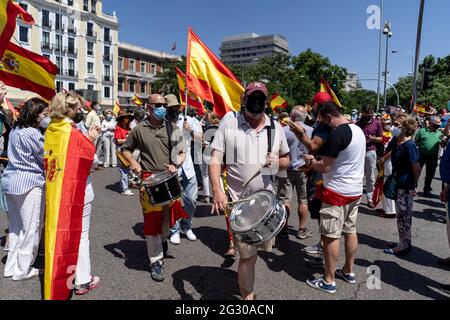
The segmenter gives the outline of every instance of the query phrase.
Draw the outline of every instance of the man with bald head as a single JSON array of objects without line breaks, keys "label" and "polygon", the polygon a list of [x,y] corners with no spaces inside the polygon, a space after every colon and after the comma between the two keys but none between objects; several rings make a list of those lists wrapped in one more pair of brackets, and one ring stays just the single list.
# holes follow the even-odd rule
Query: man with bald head
[{"label": "man with bald head", "polygon": [[[166,120],[166,113],[167,103],[164,97],[159,94],[154,94],[150,96],[147,106],[149,115],[147,119],[134,128],[130,133],[126,141],[122,147],[122,154],[128,160],[131,165],[131,170],[142,176],[144,180],[152,174],[165,171],[176,173],[178,169],[185,160],[184,145],[185,144],[181,130],[175,125]],[[168,246],[167,240],[172,222],[176,221],[181,218],[185,218],[182,213],[168,206],[158,207],[153,207],[150,203],[149,198],[145,191],[141,189],[141,204],[144,216],[144,234],[146,237],[151,270],[151,276],[153,280],[160,282],[164,280],[164,265],[163,258],[167,256]],[[136,150],[140,150],[140,164],[131,154]]]},{"label": "man with bald head", "polygon": [[[306,228],[306,224],[308,216],[307,178],[302,168],[305,166],[304,156],[308,154],[308,150],[303,143],[299,141],[295,134],[290,128],[290,126],[285,126],[284,129],[289,147],[291,163],[287,171],[280,172],[277,178],[277,192],[279,197],[284,200],[285,205],[288,212],[288,219],[291,209],[291,201],[294,189],[296,190],[298,205],[299,227],[296,237],[302,240],[306,239],[312,236],[312,232]],[[307,137],[310,139],[313,129],[304,123],[308,115],[306,108],[302,106],[295,106],[292,111],[290,122],[298,126],[302,127]],[[279,235],[283,238],[288,238],[288,225],[286,221],[285,227]]]}]

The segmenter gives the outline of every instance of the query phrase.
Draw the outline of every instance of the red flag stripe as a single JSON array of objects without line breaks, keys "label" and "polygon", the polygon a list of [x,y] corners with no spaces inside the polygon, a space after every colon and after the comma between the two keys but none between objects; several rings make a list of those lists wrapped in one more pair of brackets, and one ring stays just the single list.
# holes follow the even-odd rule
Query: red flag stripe
[{"label": "red flag stripe", "polygon": [[43,56],[40,55],[21,47],[16,45],[12,43],[9,43],[7,49],[20,55],[40,65],[43,69],[49,73],[53,74],[57,74],[58,70],[57,66],[48,59]]},{"label": "red flag stripe", "polygon": [[28,90],[38,94],[42,97],[47,100],[51,100],[55,95],[55,91],[45,86],[40,85],[23,77],[19,76],[6,72],[0,70],[0,79],[3,81],[9,86],[20,88],[28,88],[25,90]]}]

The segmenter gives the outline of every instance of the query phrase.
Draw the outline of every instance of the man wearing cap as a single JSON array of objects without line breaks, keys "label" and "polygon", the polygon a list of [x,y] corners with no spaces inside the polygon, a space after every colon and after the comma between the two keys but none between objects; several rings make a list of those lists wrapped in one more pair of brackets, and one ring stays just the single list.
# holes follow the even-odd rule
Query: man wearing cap
[{"label": "man wearing cap", "polygon": [[[185,160],[184,143],[181,131],[174,125],[165,119],[167,102],[161,94],[152,94],[147,105],[149,114],[148,119],[141,123],[131,131],[122,147],[122,154],[129,162],[132,170],[146,179],[152,174],[160,172],[168,171],[172,173],[177,173],[177,169]],[[167,256],[168,246],[167,239],[169,235],[169,229],[174,226],[172,222],[184,217],[183,212],[174,206],[153,207],[150,203],[149,197],[145,191],[141,189],[141,204],[144,216],[144,233],[146,239],[152,279],[159,282],[164,281],[164,263],[163,259]],[[134,150],[140,150],[140,163],[131,155]]]},{"label": "man wearing cap", "polygon": [[[226,154],[227,172],[227,182],[229,195],[233,201],[241,199],[261,190],[273,191],[273,177],[280,170],[286,169],[290,163],[288,147],[285,134],[280,125],[269,118],[264,112],[267,106],[268,92],[264,82],[253,82],[247,86],[244,97],[245,111],[236,118],[232,118],[223,123],[216,132],[214,140],[211,146],[212,151],[211,163],[209,167],[214,199],[213,206],[213,211],[217,213],[225,211],[227,206],[228,198],[223,191],[221,185],[221,167],[224,160],[224,154]],[[255,268],[258,248],[235,239],[235,245],[238,249],[240,257],[238,272],[238,279],[241,295],[244,300],[255,300],[254,288]],[[259,170],[262,172],[249,182],[247,189],[243,190],[242,185]],[[267,250],[271,250],[272,240],[262,246]]]},{"label": "man wearing cap", "polygon": [[383,132],[381,123],[374,116],[373,111],[373,107],[369,105],[362,107],[362,115],[360,120],[355,124],[362,129],[366,137],[367,144],[366,147],[365,170],[366,188],[368,207],[374,210],[373,199],[373,195],[377,174],[377,146],[383,143]]},{"label": "man wearing cap", "polygon": [[182,130],[185,143],[184,153],[186,154],[186,159],[178,171],[180,177],[180,181],[183,188],[183,195],[184,209],[189,215],[189,219],[180,219],[171,230],[170,242],[175,245],[180,244],[180,231],[185,234],[188,240],[193,241],[197,240],[197,239],[191,228],[192,226],[192,221],[196,208],[196,201],[198,193],[198,186],[191,154],[191,144],[193,140],[202,140],[202,129],[192,117],[188,116],[184,117],[180,112],[181,106],[176,96],[172,94],[165,96],[167,104],[167,119],[181,130]]},{"label": "man wearing cap", "polygon": [[438,163],[439,147],[443,139],[442,131],[438,130],[441,126],[441,122],[439,117],[434,116],[430,118],[429,125],[425,128],[421,128],[418,132],[415,139],[417,145],[419,149],[420,154],[420,158],[419,162],[422,168],[426,165],[426,175],[424,187],[423,192],[425,197],[430,197],[432,189],[431,187],[432,181],[434,178]]},{"label": "man wearing cap", "polygon": [[[327,140],[332,128],[320,119],[319,112],[322,107],[328,102],[332,102],[332,98],[328,93],[320,92],[314,96],[313,101],[312,115],[315,122],[313,126],[313,131],[310,139],[308,135],[306,129],[292,121],[290,127],[300,141],[308,150],[310,155],[320,155],[321,151]],[[322,205],[322,201],[316,197],[316,185],[322,181],[322,173],[312,170],[311,170],[307,185],[308,205],[311,219],[319,221],[320,217],[320,212]],[[312,261],[312,265],[315,267],[323,267],[323,245],[321,240],[317,244],[304,248],[304,251],[309,254],[320,255],[317,259]]]}]

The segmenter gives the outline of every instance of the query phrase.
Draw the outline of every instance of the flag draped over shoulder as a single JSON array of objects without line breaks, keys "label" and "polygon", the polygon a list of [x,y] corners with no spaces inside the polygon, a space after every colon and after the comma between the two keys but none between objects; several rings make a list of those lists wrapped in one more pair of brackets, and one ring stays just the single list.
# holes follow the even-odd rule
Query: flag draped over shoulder
[{"label": "flag draped over shoulder", "polygon": [[132,102],[133,103],[138,106],[142,106],[144,104],[142,100],[136,95],[134,95],[131,100]]},{"label": "flag draped over shoulder", "polygon": [[245,90],[238,79],[220,59],[205,45],[193,31],[189,27],[188,38],[187,67],[186,76],[187,74],[187,84],[188,90],[194,93],[203,99],[208,101],[214,104],[214,111],[220,118],[230,111],[239,111],[241,107],[241,97]]},{"label": "flag draped over shoulder", "polygon": [[320,80],[321,85],[320,92],[324,92],[329,94],[332,98],[334,103],[341,108],[342,108],[342,105],[334,92],[331,88],[329,84],[322,78]]},{"label": "flag draped over shoulder", "polygon": [[78,254],[82,228],[82,218],[87,180],[93,163],[96,147],[78,130],[67,120],[53,120],[46,132],[44,149],[45,153],[46,191],[45,247],[45,263],[44,296],[45,300],[64,300],[69,297],[78,259]]},{"label": "flag draped over shoulder", "polygon": [[33,52],[27,50],[12,43],[9,43],[0,63],[0,79],[7,85],[36,93],[47,100],[51,100],[55,95],[55,80],[58,69],[56,65],[46,58]]},{"label": "flag draped over shoulder", "polygon": [[32,16],[28,13],[20,5],[16,3],[11,0],[0,0],[0,57],[2,57],[6,49],[9,42],[15,31],[16,25],[16,20],[18,16],[23,22],[30,24],[34,24],[34,20]]},{"label": "flag draped over shoulder", "polygon": [[271,99],[270,102],[271,109],[275,112],[276,111],[285,110],[288,106],[288,102],[278,94],[274,94]]},{"label": "flag draped over shoulder", "polygon": [[[184,108],[186,105],[186,97],[185,93],[186,85],[186,76],[180,69],[176,67],[177,79],[178,79],[179,91],[181,104]],[[194,93],[188,92],[188,101],[187,105],[193,107],[197,110],[199,115],[202,116],[205,114],[205,109],[202,100],[196,95]]]}]

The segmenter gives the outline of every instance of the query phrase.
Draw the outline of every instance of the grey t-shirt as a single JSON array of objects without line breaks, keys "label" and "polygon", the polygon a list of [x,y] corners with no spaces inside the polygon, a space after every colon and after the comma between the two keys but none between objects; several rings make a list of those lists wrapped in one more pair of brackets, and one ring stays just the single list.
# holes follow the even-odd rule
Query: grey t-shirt
[{"label": "grey t-shirt", "polygon": [[[265,126],[258,133],[248,124],[243,115],[240,115],[236,118],[232,118],[224,122],[217,131],[213,142],[211,148],[220,152],[225,153],[227,169],[227,184],[230,195],[234,201],[243,198],[261,190],[266,190],[273,191],[272,177],[278,173],[264,167],[261,174],[251,181],[244,194],[241,194],[243,190],[242,185],[259,169],[266,163],[269,144],[267,130],[270,130],[271,122],[269,117],[265,116]],[[279,155],[284,155],[289,154],[290,150],[287,143],[285,133],[280,124],[275,122],[275,129],[272,133],[272,140],[273,142],[272,153]]]}]

